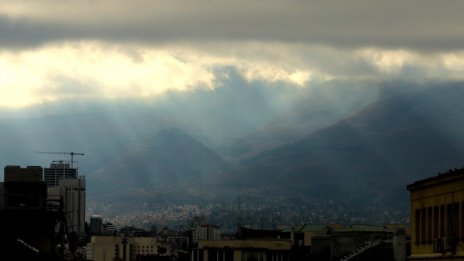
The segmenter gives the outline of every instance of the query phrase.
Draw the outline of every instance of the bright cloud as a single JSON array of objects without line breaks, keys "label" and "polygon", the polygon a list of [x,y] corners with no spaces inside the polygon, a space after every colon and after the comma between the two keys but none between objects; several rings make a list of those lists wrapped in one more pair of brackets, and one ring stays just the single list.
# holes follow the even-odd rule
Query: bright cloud
[{"label": "bright cloud", "polygon": [[131,51],[131,49],[123,50],[116,46],[93,42],[79,42],[50,46],[33,50],[21,51],[16,53],[0,52],[0,70],[1,74],[0,82],[2,97],[1,105],[9,107],[19,107],[39,102],[61,98],[103,96],[107,98],[136,97],[156,95],[169,90],[184,90],[199,86],[213,88],[214,75],[200,62],[193,60],[183,61],[164,50],[145,49],[141,48]]},{"label": "bright cloud", "polygon": [[[388,50],[369,48],[352,51],[329,50],[312,46],[270,44],[236,43],[233,47],[225,49],[222,45],[192,46],[153,46],[130,44],[114,44],[96,41],[80,41],[47,45],[39,48],[13,51],[4,50],[0,52],[0,104],[4,107],[22,107],[37,103],[62,99],[149,97],[162,94],[169,91],[182,91],[200,88],[212,89],[221,84],[217,68],[234,67],[247,81],[259,81],[297,86],[306,86],[313,81],[325,81],[335,79],[413,79],[464,80],[464,51],[426,55],[402,49],[398,50]],[[335,59],[333,53],[337,54]]]},{"label": "bright cloud", "polygon": [[183,91],[198,88],[214,88],[216,84],[215,69],[222,66],[236,66],[250,82],[257,79],[271,82],[281,81],[293,84],[303,85],[309,78],[310,73],[301,69],[291,68],[281,68],[275,65],[265,64],[251,59],[247,62],[238,62],[240,58],[214,55],[185,48],[161,48],[145,47],[128,44],[123,46],[100,42],[88,42],[82,41],[50,45],[35,49],[14,52],[4,51],[0,52],[0,91],[2,99],[0,105],[7,107],[21,107],[36,103],[66,98],[109,98],[146,97],[158,95],[170,91]]},{"label": "bright cloud", "polygon": [[183,91],[201,88],[212,89],[222,84],[221,68],[234,68],[245,80],[296,86],[307,86],[316,81],[373,79],[438,80],[464,80],[464,17],[462,13],[464,2],[454,1],[414,0],[405,1],[339,0],[330,1],[270,0],[265,1],[233,0],[155,0],[66,0],[5,0],[0,2],[0,36],[0,70],[0,107],[19,107],[60,99],[150,97],[172,91]]},{"label": "bright cloud", "polygon": [[464,51],[460,52],[459,52],[447,54],[443,55],[441,60],[447,70],[454,71],[461,73],[464,72]]},{"label": "bright cloud", "polygon": [[415,64],[417,61],[417,55],[413,53],[409,52],[405,50],[378,50],[370,48],[359,51],[358,54],[363,59],[374,66],[379,72],[387,74],[398,74],[401,70],[407,64]]}]

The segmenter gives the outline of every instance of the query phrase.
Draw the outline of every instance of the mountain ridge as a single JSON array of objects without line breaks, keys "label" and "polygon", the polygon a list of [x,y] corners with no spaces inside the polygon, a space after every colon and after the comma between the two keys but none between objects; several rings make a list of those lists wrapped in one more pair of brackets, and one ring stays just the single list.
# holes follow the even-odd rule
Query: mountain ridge
[{"label": "mountain ridge", "polygon": [[[329,181],[354,190],[363,184],[371,189],[390,188],[388,189],[402,190],[406,183],[414,180],[463,163],[462,158],[464,154],[461,138],[449,135],[456,128],[463,127],[464,117],[454,112],[455,122],[461,122],[460,127],[452,123],[438,127],[434,124],[427,121],[423,109],[423,104],[433,101],[436,108],[445,107],[452,107],[458,112],[464,110],[464,106],[456,96],[464,98],[464,90],[458,85],[439,90],[422,90],[416,93],[396,95],[389,95],[357,113],[330,126],[311,133],[297,141],[261,154],[245,162],[241,170],[241,175],[265,181],[288,185],[314,183],[323,185]],[[454,104],[450,105],[446,95],[441,95],[443,99],[436,98],[444,91],[452,92]],[[370,177],[368,173],[376,173]],[[454,143],[449,140],[459,141]],[[272,180],[272,176],[278,177]]]}]

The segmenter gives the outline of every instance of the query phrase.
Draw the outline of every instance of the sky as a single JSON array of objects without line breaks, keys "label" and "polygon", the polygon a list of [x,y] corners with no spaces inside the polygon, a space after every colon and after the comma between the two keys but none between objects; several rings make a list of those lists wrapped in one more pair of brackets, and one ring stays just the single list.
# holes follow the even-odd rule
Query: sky
[{"label": "sky", "polygon": [[306,0],[49,0],[22,1],[18,0],[1,0],[0,5],[0,107],[16,109],[59,100],[118,99],[154,97],[165,93],[220,88],[228,74],[221,68],[234,68],[245,80],[299,87],[310,87],[314,82],[365,80],[383,81],[394,80],[415,81],[464,81],[464,2],[453,0],[438,1],[434,0],[383,1],[369,0],[338,1]]}]

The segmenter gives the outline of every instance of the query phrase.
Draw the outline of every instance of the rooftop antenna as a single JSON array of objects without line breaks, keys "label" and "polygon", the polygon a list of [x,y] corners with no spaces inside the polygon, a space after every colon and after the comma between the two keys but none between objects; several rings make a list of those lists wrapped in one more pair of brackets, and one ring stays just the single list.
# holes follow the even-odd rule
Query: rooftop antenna
[{"label": "rooftop antenna", "polygon": [[73,168],[74,161],[74,157],[75,155],[80,156],[84,156],[84,153],[72,152],[52,152],[40,151],[35,153],[44,154],[57,154],[66,155],[70,155],[71,159],[71,168]]}]

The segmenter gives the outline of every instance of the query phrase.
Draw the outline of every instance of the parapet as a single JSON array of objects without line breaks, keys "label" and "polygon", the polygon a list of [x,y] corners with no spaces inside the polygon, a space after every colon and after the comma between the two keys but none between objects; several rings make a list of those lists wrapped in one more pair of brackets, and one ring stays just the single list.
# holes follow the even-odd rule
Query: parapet
[{"label": "parapet", "polygon": [[42,167],[38,166],[28,166],[25,168],[21,168],[20,166],[10,165],[9,165],[4,168],[4,182],[42,182],[43,180],[42,176],[43,174]]}]

